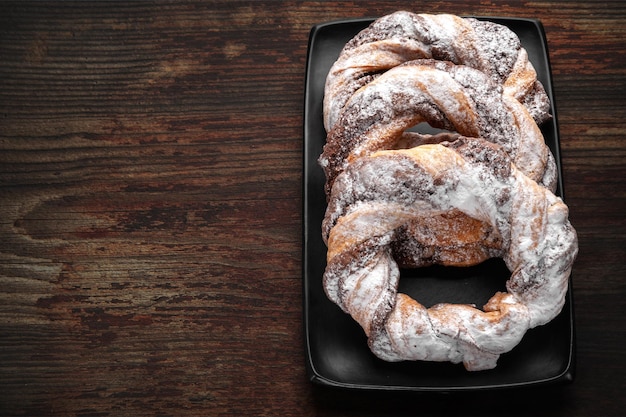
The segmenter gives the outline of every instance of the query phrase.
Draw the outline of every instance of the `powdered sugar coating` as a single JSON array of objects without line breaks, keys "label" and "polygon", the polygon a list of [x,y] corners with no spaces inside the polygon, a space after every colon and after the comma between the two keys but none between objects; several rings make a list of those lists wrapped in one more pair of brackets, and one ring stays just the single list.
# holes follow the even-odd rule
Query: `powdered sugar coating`
[{"label": "powdered sugar coating", "polygon": [[404,62],[422,58],[430,58],[469,66],[483,72],[495,82],[503,87],[505,92],[523,103],[538,124],[549,119],[549,100],[524,49],[515,33],[504,26],[490,22],[444,14],[416,14],[404,11],[399,11],[376,20],[347,43],[329,72],[326,82],[324,102],[324,123],[327,131],[333,127],[345,105],[354,92],[388,70]]},{"label": "powdered sugar coating", "polygon": [[[470,371],[495,367],[498,356],[517,346],[527,329],[544,324],[556,316],[563,306],[570,269],[577,252],[577,235],[567,219],[567,208],[559,198],[521,173],[499,147],[479,139],[462,138],[450,144],[421,146],[407,150],[381,151],[358,160],[339,176],[332,192],[323,227],[328,246],[328,264],[324,277],[324,287],[330,298],[359,322],[368,336],[371,350],[384,360],[431,360],[462,361]],[[502,257],[513,274],[507,283],[508,293],[498,293],[480,310],[470,306],[446,304],[426,308],[396,291],[400,273],[392,256],[391,246],[399,230],[414,217],[436,215],[455,209],[467,217],[488,223],[497,233],[501,241],[493,254]]]},{"label": "powdered sugar coating", "polygon": [[[325,172],[327,180],[326,191],[329,193],[335,178],[347,165],[356,159],[377,150],[394,148],[402,137],[405,130],[421,122],[427,122],[434,127],[455,131],[465,136],[480,137],[502,146],[513,158],[520,169],[534,180],[541,181],[547,170],[554,170],[549,165],[554,164],[540,130],[526,109],[516,100],[502,94],[502,88],[483,73],[470,67],[432,60],[415,60],[396,66],[354,93],[343,109],[337,122],[327,135],[327,141],[319,161]],[[552,189],[555,183],[545,185]]]}]

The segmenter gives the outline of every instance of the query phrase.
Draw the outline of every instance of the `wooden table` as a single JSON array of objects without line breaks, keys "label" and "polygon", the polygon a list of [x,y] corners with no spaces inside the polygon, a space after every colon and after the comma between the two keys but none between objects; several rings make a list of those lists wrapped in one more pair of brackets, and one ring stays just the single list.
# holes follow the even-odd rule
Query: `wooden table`
[{"label": "wooden table", "polygon": [[[623,360],[626,325],[625,201],[626,113],[626,5],[622,1],[598,2],[507,1],[367,2],[206,1],[202,2],[1,2],[0,14],[0,414],[40,416],[356,415],[527,415],[606,416],[623,414],[626,367]],[[316,389],[306,378],[303,343],[301,250],[303,86],[309,29],[319,22],[355,17],[374,17],[410,7],[412,11],[539,18],[546,27],[560,127],[566,198],[580,241],[580,253],[573,271],[578,354],[576,381],[568,386],[467,395],[371,394]]]}]

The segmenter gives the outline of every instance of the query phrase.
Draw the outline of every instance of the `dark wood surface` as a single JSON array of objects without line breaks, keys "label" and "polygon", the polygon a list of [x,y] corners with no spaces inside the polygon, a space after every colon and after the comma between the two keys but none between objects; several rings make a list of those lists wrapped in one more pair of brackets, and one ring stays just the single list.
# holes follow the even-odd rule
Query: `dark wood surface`
[{"label": "dark wood surface", "polygon": [[[519,1],[359,2],[207,1],[196,3],[105,2],[95,3],[1,2],[0,13],[0,415],[61,416],[133,416],[266,415],[270,416],[458,415],[624,416],[626,304],[625,196],[626,118],[626,5],[622,2],[529,2]],[[573,270],[577,341],[577,374],[573,384],[561,387],[468,395],[366,394],[319,390],[306,379],[303,343],[301,249],[303,87],[309,30],[317,23],[352,17],[375,17],[409,7],[411,11],[539,18],[546,28],[560,128],[566,198],[580,241],[580,254]]]}]

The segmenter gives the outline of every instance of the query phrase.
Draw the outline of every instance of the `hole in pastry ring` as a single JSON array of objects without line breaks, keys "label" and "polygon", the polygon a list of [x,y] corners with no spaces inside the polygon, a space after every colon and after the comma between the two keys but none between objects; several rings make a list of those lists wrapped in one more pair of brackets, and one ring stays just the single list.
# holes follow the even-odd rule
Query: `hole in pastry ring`
[{"label": "hole in pastry ring", "polygon": [[[562,310],[572,265],[577,252],[577,236],[568,219],[568,209],[561,199],[520,172],[501,148],[481,139],[460,137],[456,142],[421,146],[405,150],[380,151],[355,161],[338,177],[332,192],[323,225],[324,237],[328,245],[327,264],[323,282],[327,296],[359,323],[367,335],[370,348],[375,355],[387,361],[414,360],[462,362],[469,371],[495,368],[498,357],[518,344],[527,330],[551,321]],[[426,308],[408,296],[397,292],[399,269],[392,255],[391,247],[398,230],[411,219],[457,210],[494,228],[502,239],[496,256],[502,257],[512,274],[506,284],[507,292],[495,294],[481,310],[470,305],[442,304]]]},{"label": "hole in pastry ring", "polygon": [[535,120],[539,124],[549,119],[549,100],[543,86],[537,79],[537,74],[516,34],[507,27],[491,22],[445,14],[417,14],[404,11],[399,11],[379,18],[360,32],[345,45],[336,61],[331,68],[326,80],[324,104],[324,124],[328,132],[334,125],[342,109],[354,92],[387,70],[408,61],[425,58],[448,61],[458,64],[469,66],[483,72],[496,83],[502,86],[504,92],[524,104]]},{"label": "hole in pastry ring", "polygon": [[556,186],[556,164],[539,128],[524,106],[516,100],[502,93],[502,89],[485,74],[473,68],[448,62],[432,60],[414,60],[392,68],[354,93],[343,109],[337,122],[328,133],[325,146],[319,160],[326,176],[326,194],[329,195],[334,179],[351,162],[374,151],[397,148],[407,129],[425,121],[434,127],[456,132],[464,136],[479,137],[502,146],[521,170],[532,179],[541,183],[553,191]]}]

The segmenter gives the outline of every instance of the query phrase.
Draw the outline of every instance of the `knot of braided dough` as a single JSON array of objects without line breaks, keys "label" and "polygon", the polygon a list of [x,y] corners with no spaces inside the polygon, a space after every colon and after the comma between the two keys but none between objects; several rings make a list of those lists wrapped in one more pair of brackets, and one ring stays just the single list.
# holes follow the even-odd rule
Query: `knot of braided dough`
[{"label": "knot of braided dough", "polygon": [[[467,66],[429,59],[410,61],[392,68],[352,94],[342,110],[337,121],[328,132],[323,152],[318,161],[326,174],[326,195],[330,193],[334,179],[353,161],[377,150],[399,148],[407,136],[406,130],[423,121],[434,127],[456,132],[464,136],[479,137],[502,146],[521,170],[532,179],[539,182],[554,191],[557,179],[555,162],[539,128],[525,107],[509,95],[502,93],[502,88],[483,72]],[[449,135],[438,135],[447,141]],[[411,145],[420,144],[412,140]]]},{"label": "knot of braided dough", "polygon": [[506,27],[492,22],[446,14],[432,15],[400,11],[380,18],[358,34],[346,44],[330,71],[326,82],[324,104],[324,123],[327,131],[333,127],[342,109],[354,92],[374,79],[387,70],[407,61],[424,58],[430,58],[469,66],[483,72],[496,83],[503,87],[504,93],[523,103],[539,125],[549,119],[549,100],[543,86],[537,79],[536,71],[528,59],[528,55],[516,34]]},{"label": "knot of braided dough", "polygon": [[[368,337],[369,346],[375,355],[387,361],[414,360],[463,362],[467,370],[481,370],[494,368],[499,355],[515,347],[528,329],[547,323],[561,311],[565,299],[571,267],[577,252],[577,236],[568,219],[568,209],[561,199],[520,172],[500,147],[480,139],[461,137],[454,142],[419,146],[411,149],[379,151],[355,161],[336,179],[323,225],[323,236],[328,246],[327,263],[323,283],[327,296],[360,324]],[[470,305],[440,304],[427,308],[408,296],[397,292],[399,269],[394,257],[394,243],[407,225],[425,218],[435,219],[450,211],[483,224],[483,233],[493,238],[469,238],[471,247],[485,245],[485,255],[502,257],[512,274],[506,284],[507,292],[495,294],[481,310]],[[439,253],[437,261],[449,265],[463,264],[464,255],[463,237],[455,237],[462,244]],[[413,263],[420,264],[419,256],[428,254],[428,233],[414,234],[411,246],[424,249],[415,253]],[[437,228],[437,220],[431,220],[430,226]],[[442,221],[450,228],[450,218]]]}]

